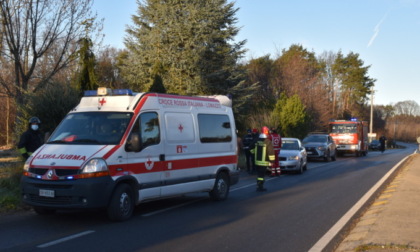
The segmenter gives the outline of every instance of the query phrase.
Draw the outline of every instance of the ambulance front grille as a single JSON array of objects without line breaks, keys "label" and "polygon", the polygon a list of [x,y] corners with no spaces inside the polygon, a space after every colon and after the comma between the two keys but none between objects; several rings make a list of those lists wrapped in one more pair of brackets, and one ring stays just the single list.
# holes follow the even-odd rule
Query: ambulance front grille
[{"label": "ambulance front grille", "polygon": [[44,175],[48,170],[49,169],[43,168],[29,168],[29,172],[37,175]]},{"label": "ambulance front grille", "polygon": [[[79,173],[79,169],[55,169],[55,174],[58,176],[66,176],[75,175]],[[30,167],[29,172],[34,174],[43,176],[49,169],[47,168],[31,168]]]},{"label": "ambulance front grille", "polygon": [[37,196],[39,195],[29,195],[30,201],[30,202],[46,204],[53,205],[68,205],[74,203],[73,197],[69,196],[61,196],[52,198]]}]

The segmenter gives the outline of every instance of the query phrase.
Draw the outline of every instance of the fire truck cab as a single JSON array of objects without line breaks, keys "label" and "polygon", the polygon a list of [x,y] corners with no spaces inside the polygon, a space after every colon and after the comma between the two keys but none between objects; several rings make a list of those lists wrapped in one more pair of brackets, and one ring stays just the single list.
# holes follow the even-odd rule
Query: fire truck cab
[{"label": "fire truck cab", "polygon": [[196,97],[153,93],[135,93],[130,90],[115,90],[102,88],[86,92],[80,103],[61,122],[44,145],[31,155],[25,164],[21,182],[23,202],[33,207],[38,214],[49,214],[62,209],[106,209],[110,219],[120,221],[130,218],[136,205],[142,202],[182,195],[193,192],[208,192],[214,200],[223,200],[227,198],[230,186],[238,182],[239,172],[237,165],[237,143],[235,123],[230,99],[226,96],[216,96]]},{"label": "fire truck cab", "polygon": [[366,156],[368,152],[368,122],[364,121],[360,121],[356,119],[349,120],[336,120],[329,122],[329,134],[334,140],[336,144],[337,148],[337,155],[341,156],[346,153],[354,154],[357,156]]}]

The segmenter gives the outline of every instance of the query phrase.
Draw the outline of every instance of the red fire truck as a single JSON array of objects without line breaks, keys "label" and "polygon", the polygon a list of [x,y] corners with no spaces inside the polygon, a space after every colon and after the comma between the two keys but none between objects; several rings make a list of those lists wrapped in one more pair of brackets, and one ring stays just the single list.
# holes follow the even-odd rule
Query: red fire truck
[{"label": "red fire truck", "polygon": [[357,156],[366,156],[368,152],[368,121],[360,121],[356,119],[352,119],[350,120],[336,120],[329,122],[329,129],[330,135],[334,140],[336,144],[337,148],[337,154],[341,156],[345,153],[351,153]]}]

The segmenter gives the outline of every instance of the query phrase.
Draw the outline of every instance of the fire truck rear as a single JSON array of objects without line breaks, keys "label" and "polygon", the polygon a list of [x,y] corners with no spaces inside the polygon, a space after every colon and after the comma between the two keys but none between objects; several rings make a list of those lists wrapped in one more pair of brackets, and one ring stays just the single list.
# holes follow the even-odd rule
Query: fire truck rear
[{"label": "fire truck rear", "polygon": [[351,120],[336,120],[329,122],[329,129],[330,135],[334,140],[337,146],[337,154],[341,156],[345,153],[349,153],[354,154],[357,156],[366,156],[368,152],[368,122],[364,121],[358,121],[356,118]]}]

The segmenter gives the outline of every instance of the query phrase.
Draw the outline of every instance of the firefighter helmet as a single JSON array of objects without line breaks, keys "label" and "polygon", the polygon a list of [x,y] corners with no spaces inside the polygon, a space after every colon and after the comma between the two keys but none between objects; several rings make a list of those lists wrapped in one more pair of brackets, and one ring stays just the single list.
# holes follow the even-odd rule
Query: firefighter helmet
[{"label": "firefighter helmet", "polygon": [[270,134],[270,131],[268,127],[267,126],[263,126],[261,130],[261,133],[266,135]]},{"label": "firefighter helmet", "polygon": [[258,138],[265,139],[267,138],[267,134],[262,133],[258,136],[260,137]]},{"label": "firefighter helmet", "polygon": [[40,124],[41,122],[39,118],[37,117],[31,117],[29,120],[29,124],[31,124],[35,123]]}]

